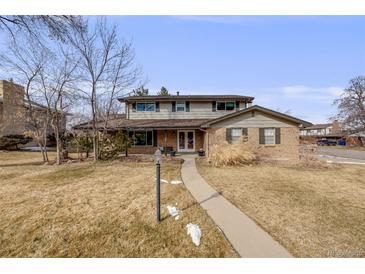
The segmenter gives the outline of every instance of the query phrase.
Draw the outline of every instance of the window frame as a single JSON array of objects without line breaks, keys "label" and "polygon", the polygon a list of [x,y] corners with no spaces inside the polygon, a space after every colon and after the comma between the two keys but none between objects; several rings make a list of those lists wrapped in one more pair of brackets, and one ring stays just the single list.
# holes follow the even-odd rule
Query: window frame
[{"label": "window frame", "polygon": [[[156,112],[156,102],[151,102],[148,101],[144,102],[136,102],[136,112]],[[147,104],[152,105],[153,105],[153,110],[147,110]],[[143,110],[139,110],[138,107],[138,105],[144,105],[144,109]]]},{"label": "window frame", "polygon": [[[177,112],[186,112],[186,102],[184,101],[176,101],[175,105],[176,111]],[[183,105],[183,110],[179,110],[178,107],[179,109],[179,103],[181,108],[181,105]]]},{"label": "window frame", "polygon": [[[242,132],[242,128],[230,128],[230,130],[229,143],[232,144],[237,143],[242,136],[243,136]],[[234,130],[239,131],[239,135],[237,136],[235,136],[232,134]]]},{"label": "window frame", "polygon": [[[216,111],[233,111],[237,108],[235,108],[236,106],[236,102],[234,101],[216,101]],[[228,110],[227,109],[227,103],[232,103],[233,108]],[[220,104],[224,104],[224,109],[218,109],[218,105]]]},{"label": "window frame", "polygon": [[[263,128],[263,135],[264,145],[275,145],[276,143],[276,133],[275,128],[269,127],[271,128]],[[265,133],[267,130],[271,130],[273,133],[273,135],[271,136],[266,136]],[[267,143],[266,138],[268,137],[272,137],[272,143]]]},{"label": "window frame", "polygon": [[[135,147],[153,147],[154,141],[154,137],[153,130],[134,130],[129,132],[132,132],[132,139],[133,143],[132,146]],[[143,145],[136,144],[136,137],[135,139],[136,132],[144,132],[145,136],[145,144]],[[148,137],[148,132],[151,132],[151,138],[150,142],[151,144],[149,146]]]}]

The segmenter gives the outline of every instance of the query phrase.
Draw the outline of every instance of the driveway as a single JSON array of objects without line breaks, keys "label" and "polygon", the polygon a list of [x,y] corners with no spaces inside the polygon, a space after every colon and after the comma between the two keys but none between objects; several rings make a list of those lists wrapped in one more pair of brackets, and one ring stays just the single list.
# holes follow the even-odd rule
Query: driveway
[{"label": "driveway", "polygon": [[365,164],[365,150],[363,151],[356,150],[350,149],[337,148],[329,147],[319,147],[316,153],[318,157],[318,158],[327,160],[329,162],[341,163],[356,164]]}]

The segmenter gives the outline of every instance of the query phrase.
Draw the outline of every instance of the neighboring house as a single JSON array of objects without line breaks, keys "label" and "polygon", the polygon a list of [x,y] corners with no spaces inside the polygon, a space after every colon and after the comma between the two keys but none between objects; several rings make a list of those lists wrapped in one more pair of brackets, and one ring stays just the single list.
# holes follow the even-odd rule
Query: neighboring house
[{"label": "neighboring house", "polygon": [[[247,136],[249,146],[257,153],[262,156],[274,158],[299,159],[299,127],[310,126],[310,123],[282,113],[258,106],[252,106],[253,97],[233,95],[172,95],[170,96],[134,96],[119,98],[119,101],[125,104],[125,118],[115,119],[110,122],[109,130],[114,131],[119,129],[128,131],[133,140],[133,146],[129,152],[134,153],[153,153],[158,147],[179,152],[196,152],[202,148],[208,154],[212,145],[220,143],[224,141],[235,142],[243,135]],[[73,127],[79,130],[88,130],[92,127],[89,122]]]},{"label": "neighboring house", "polygon": [[336,120],[331,123],[321,124],[316,124],[306,127],[300,129],[300,137],[301,143],[305,143],[309,144],[310,143],[314,144],[317,140],[324,139],[328,139],[337,141],[338,140],[342,138],[346,135],[343,130],[341,124]]},{"label": "neighboring house", "polygon": [[[32,123],[29,117],[29,107],[30,103],[25,99],[25,94],[24,87],[9,81],[4,80],[0,80],[0,136],[15,135],[24,135],[24,133],[33,129]],[[47,117],[47,108],[44,106],[36,102],[31,102],[35,115],[39,121],[46,121]],[[64,131],[66,127],[66,114],[63,118],[61,131]],[[48,123],[47,130],[47,135],[52,134],[52,129]]]},{"label": "neighboring house", "polygon": [[341,134],[342,130],[341,126],[339,122],[335,120],[331,123],[323,124],[315,124],[311,126],[304,128],[300,129],[300,136],[319,136],[317,137],[328,136],[334,134]]}]

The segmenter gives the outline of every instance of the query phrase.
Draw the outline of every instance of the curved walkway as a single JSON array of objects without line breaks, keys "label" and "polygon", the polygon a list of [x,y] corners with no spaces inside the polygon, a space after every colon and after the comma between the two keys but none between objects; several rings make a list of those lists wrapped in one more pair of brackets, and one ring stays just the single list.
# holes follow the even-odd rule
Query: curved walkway
[{"label": "curved walkway", "polygon": [[275,258],[280,257],[292,257],[292,255],[269,235],[241,211],[222,196],[216,191],[201,177],[196,168],[195,161],[195,155],[183,155],[184,162],[181,171],[182,179],[184,183],[193,196],[197,201],[207,212],[216,224],[223,232],[229,241],[241,257],[267,258],[271,257]]}]

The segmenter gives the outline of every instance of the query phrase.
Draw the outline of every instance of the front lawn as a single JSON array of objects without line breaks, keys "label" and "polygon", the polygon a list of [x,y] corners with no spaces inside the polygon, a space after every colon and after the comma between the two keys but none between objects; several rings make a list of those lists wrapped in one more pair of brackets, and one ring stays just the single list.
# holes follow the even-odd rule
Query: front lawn
[{"label": "front lawn", "polygon": [[[94,164],[90,162],[67,164],[61,166],[49,165],[40,165],[41,154],[32,152],[0,152],[0,257],[233,257],[237,256],[222,234],[207,215],[193,199],[182,183],[178,185],[162,184],[162,216],[164,220],[158,225],[155,219],[155,175],[154,162],[129,162],[113,161]],[[180,162],[162,162],[162,178],[169,180],[180,179]],[[202,231],[201,245],[197,248],[186,233],[185,226],[190,222],[198,224]],[[168,215],[166,204],[175,205],[183,210],[179,221]]]},{"label": "front lawn", "polygon": [[365,168],[361,166],[337,166],[329,168],[315,169],[308,169],[301,167],[288,167],[276,165],[262,164],[256,166],[216,168],[207,165],[203,162],[197,161],[199,173],[218,191],[250,217],[295,256],[302,257],[365,257]]}]

